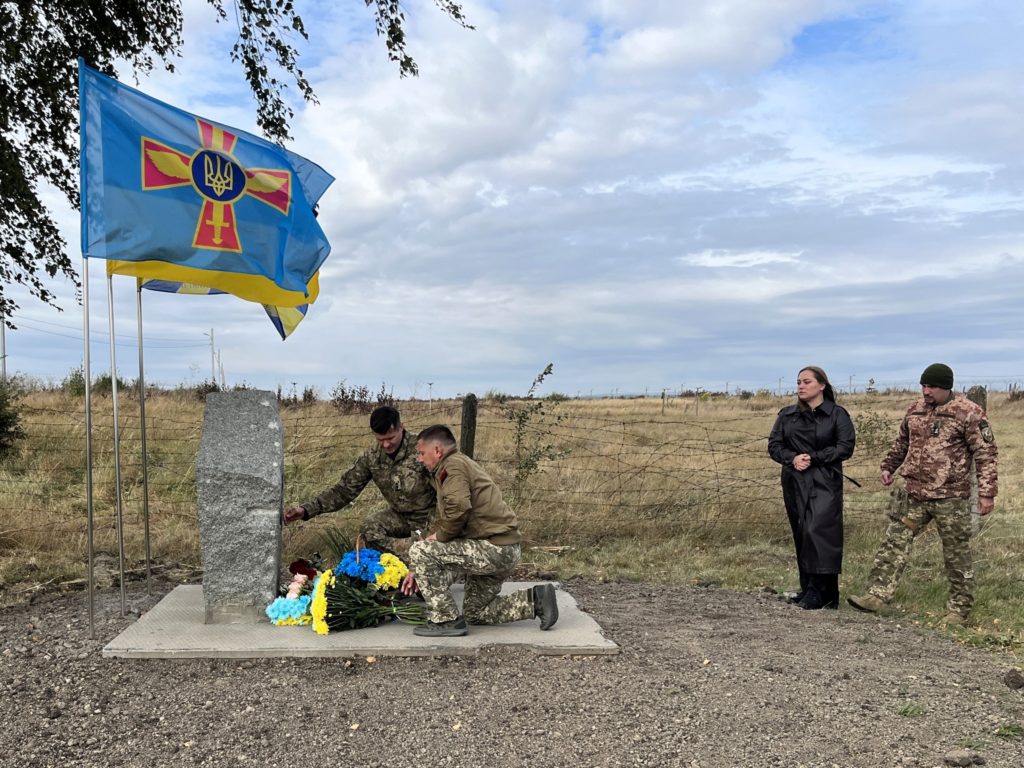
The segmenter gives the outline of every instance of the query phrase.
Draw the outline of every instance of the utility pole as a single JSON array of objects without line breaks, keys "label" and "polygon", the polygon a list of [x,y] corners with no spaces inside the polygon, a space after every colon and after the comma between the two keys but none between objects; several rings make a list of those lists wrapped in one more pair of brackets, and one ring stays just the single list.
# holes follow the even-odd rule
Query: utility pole
[{"label": "utility pole", "polygon": [[432,408],[432,388],[433,382],[428,382],[428,410]]},{"label": "utility pole", "polygon": [[226,384],[225,379],[223,363],[222,362],[220,350],[217,350],[217,362],[220,375],[220,386],[222,390],[226,388]]},{"label": "utility pole", "polygon": [[210,339],[211,369],[211,383],[215,385],[217,382],[215,355],[214,329],[212,327],[209,334],[204,333],[204,335],[208,335]]},{"label": "utility pole", "polygon": [[779,377],[778,381],[777,390],[777,395],[781,395],[783,393],[781,392],[782,386],[782,377]]},{"label": "utility pole", "polygon": [[853,383],[854,375],[850,374],[849,379],[848,392],[852,394],[853,392]]},{"label": "utility pole", "polygon": [[7,381],[6,352],[5,333],[6,323],[4,317],[0,315],[0,377],[4,383]]}]

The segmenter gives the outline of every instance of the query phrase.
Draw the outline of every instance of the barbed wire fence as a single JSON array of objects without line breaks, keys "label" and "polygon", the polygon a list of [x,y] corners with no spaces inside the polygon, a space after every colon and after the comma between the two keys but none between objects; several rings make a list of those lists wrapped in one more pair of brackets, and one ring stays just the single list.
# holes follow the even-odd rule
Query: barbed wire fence
[{"label": "barbed wire fence", "polygon": [[[567,400],[523,423],[512,416],[526,401],[511,399],[481,400],[475,414],[474,456],[491,472],[517,510],[528,542],[541,545],[598,545],[609,539],[663,539],[682,534],[706,537],[709,542],[741,536],[789,537],[779,482],[779,467],[767,457],[767,439],[778,402],[723,415],[706,404],[695,408],[699,416],[659,407],[656,400],[630,406]],[[44,558],[49,550],[73,548],[85,552],[84,416],[80,402],[74,409],[65,401],[25,407],[24,424],[29,433],[17,459],[0,465],[0,551]],[[202,402],[158,397],[147,403],[149,504],[155,557],[198,558],[195,494],[195,462],[201,434]],[[325,402],[283,404],[286,500],[300,503],[337,481],[344,469],[371,443],[366,412],[342,413]],[[859,449],[843,469],[863,486],[846,485],[845,511],[848,529],[880,530],[885,523],[890,493],[878,484],[878,463],[899,423],[863,408],[855,417],[862,434]],[[96,551],[115,552],[112,429],[107,398],[94,399],[93,436]],[[138,561],[142,532],[142,471],[139,420],[128,403],[121,414],[122,493],[127,551]],[[397,402],[407,427],[415,431],[434,423],[446,423],[460,436],[466,413],[462,400]],[[1018,515],[1000,515],[997,510],[981,531],[982,538],[1024,539],[1024,520]],[[317,523],[353,526],[379,497],[371,485],[354,506]],[[1020,488],[1021,467],[1003,464],[1000,473],[1002,488]]]}]

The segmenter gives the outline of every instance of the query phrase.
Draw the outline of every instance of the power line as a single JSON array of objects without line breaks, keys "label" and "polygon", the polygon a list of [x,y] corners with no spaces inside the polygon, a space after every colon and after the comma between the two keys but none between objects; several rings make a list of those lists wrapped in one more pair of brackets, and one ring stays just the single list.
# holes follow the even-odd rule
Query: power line
[{"label": "power line", "polygon": [[[13,314],[11,318],[19,320],[19,326],[38,332],[60,337],[81,341],[82,335],[81,330],[75,327],[46,321],[33,319],[29,320]],[[205,347],[207,342],[195,342],[189,341],[184,337],[177,338],[161,337],[144,337],[144,346],[163,349],[172,348]],[[92,330],[89,335],[99,343],[107,343],[108,335],[102,331]],[[68,334],[37,327],[32,323],[40,323],[63,329],[77,332],[77,334]],[[115,346],[135,346],[137,342],[133,341],[115,341]],[[134,338],[129,336],[119,335],[114,338]],[[155,341],[160,342],[170,342],[167,344],[151,344]]]}]

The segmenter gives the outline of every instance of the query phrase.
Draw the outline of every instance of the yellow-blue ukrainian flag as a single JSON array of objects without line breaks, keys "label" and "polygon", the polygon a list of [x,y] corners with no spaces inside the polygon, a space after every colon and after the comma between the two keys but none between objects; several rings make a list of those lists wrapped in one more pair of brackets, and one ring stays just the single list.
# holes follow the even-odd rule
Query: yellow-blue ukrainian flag
[{"label": "yellow-blue ukrainian flag", "polygon": [[[279,307],[263,303],[263,308],[283,340],[288,338],[305,316],[309,308],[307,304],[296,307]],[[226,295],[225,291],[198,284],[185,283],[156,279],[139,279],[139,283],[144,289],[188,295]],[[318,292],[318,275],[315,275],[309,287],[310,295],[315,297]]]},{"label": "yellow-blue ukrainian flag", "polygon": [[84,257],[108,259],[108,273],[203,286],[276,308],[277,318],[281,320],[281,308],[307,307],[315,298],[315,276],[331,248],[315,217],[315,205],[334,179],[314,163],[244,131],[223,126],[170,106],[98,73],[80,62],[82,246]]}]

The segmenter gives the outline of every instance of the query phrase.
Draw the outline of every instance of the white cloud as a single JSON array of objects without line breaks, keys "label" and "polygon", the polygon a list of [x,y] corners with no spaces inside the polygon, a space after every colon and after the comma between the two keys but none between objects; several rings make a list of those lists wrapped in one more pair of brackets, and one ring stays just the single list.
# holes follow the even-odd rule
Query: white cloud
[{"label": "white cloud", "polygon": [[[1015,296],[1024,257],[1020,149],[1024,96],[1013,84],[1024,54],[1010,39],[1024,12],[1017,3],[908,3],[719,0],[551,3],[534,0],[494,5],[472,0],[464,8],[476,31],[461,30],[426,0],[407,3],[408,44],[422,77],[400,81],[361,3],[309,5],[307,70],[322,103],[298,110],[294,150],[320,163],[339,179],[322,200],[320,217],[335,250],[322,271],[323,294],[293,338],[280,345],[258,307],[232,299],[146,297],[147,333],[197,346],[149,352],[150,377],[175,382],[209,369],[204,333],[215,326],[229,377],[267,386],[298,381],[328,388],[339,380],[394,383],[400,392],[434,380],[434,393],[522,389],[548,360],[557,364],[552,386],[566,392],[748,382],[767,386],[813,357],[840,380],[850,374],[895,380],[920,367],[908,357],[963,358],[977,371],[1023,372]],[[189,2],[186,55],[177,75],[159,74],[141,87],[186,108],[251,130],[252,104],[224,52],[231,39],[228,25],[210,26],[204,1]],[[12,364],[64,373],[82,354],[72,340],[20,331],[7,337]],[[128,330],[134,319],[134,290],[118,284],[117,313]],[[96,272],[93,316],[105,323],[104,282]],[[77,221],[68,213],[65,230],[76,238]],[[50,317],[41,307],[25,308],[36,319]]]},{"label": "white cloud", "polygon": [[762,266],[772,264],[794,264],[800,261],[800,253],[784,253],[764,251],[732,252],[726,251],[706,250],[696,254],[679,257],[680,261],[697,266],[712,268],[745,268]]}]

